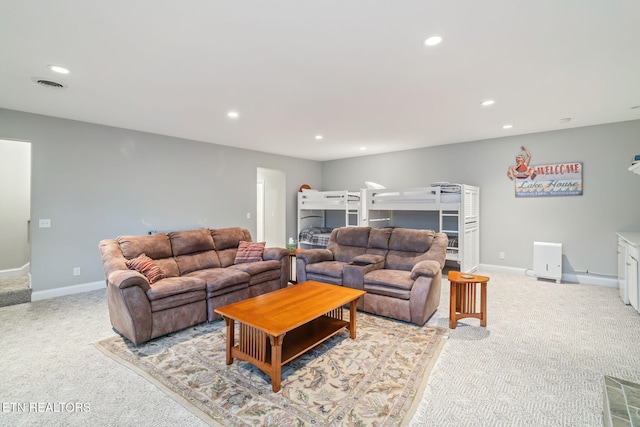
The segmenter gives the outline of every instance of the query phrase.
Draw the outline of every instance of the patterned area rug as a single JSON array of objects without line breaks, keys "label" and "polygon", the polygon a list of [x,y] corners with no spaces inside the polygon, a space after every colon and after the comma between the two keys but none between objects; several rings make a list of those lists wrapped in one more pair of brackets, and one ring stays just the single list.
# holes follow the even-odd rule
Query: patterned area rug
[{"label": "patterned area rug", "polygon": [[201,324],[135,347],[132,343],[117,335],[94,344],[105,354],[135,370],[211,425],[248,426],[360,426],[364,425],[399,426],[409,422],[426,384],[431,369],[448,337],[448,329],[434,326],[423,327],[357,312],[357,340],[351,340],[345,330],[282,367],[282,390],[277,393],[272,393],[270,380],[264,373],[250,364],[236,359],[231,366],[225,363],[226,328],[223,321]]}]

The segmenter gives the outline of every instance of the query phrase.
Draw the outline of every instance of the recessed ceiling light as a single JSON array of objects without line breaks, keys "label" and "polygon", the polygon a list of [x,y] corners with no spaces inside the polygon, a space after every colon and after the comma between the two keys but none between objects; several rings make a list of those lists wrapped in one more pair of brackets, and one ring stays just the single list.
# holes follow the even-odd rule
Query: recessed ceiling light
[{"label": "recessed ceiling light", "polygon": [[494,104],[495,102],[494,100],[488,99],[481,102],[482,107],[483,106],[489,106]]},{"label": "recessed ceiling light", "polygon": [[361,152],[362,151],[365,151],[366,149],[366,147],[360,147]]},{"label": "recessed ceiling light", "polygon": [[503,125],[502,128],[505,129],[509,129],[513,128],[513,125],[509,124],[505,124],[507,125]]},{"label": "recessed ceiling light", "polygon": [[424,43],[428,46],[434,46],[440,44],[442,41],[442,37],[438,36],[433,36],[428,38],[427,38]]},{"label": "recessed ceiling light", "polygon": [[237,119],[239,117],[239,113],[236,111],[230,111],[227,113],[227,117],[233,119]]},{"label": "recessed ceiling light", "polygon": [[317,140],[322,140],[323,138],[323,136],[318,134],[317,136],[316,134],[314,138]]},{"label": "recessed ceiling light", "polygon": [[64,74],[69,74],[70,70],[64,67],[55,65],[51,65],[50,64],[49,69],[57,73]]}]

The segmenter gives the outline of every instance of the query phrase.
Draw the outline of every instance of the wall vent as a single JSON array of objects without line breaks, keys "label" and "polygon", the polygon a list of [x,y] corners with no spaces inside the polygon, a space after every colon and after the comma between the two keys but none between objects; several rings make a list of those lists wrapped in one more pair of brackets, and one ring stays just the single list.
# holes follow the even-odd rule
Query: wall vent
[{"label": "wall vent", "polygon": [[62,89],[68,87],[65,84],[44,78],[34,77],[33,76],[32,81],[39,85],[51,88],[58,89]]}]

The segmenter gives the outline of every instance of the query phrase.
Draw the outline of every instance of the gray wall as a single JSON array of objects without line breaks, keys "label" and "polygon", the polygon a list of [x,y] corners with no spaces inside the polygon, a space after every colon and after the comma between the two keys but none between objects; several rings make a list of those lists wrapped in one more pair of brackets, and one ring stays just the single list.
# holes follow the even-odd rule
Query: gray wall
[{"label": "gray wall", "polygon": [[0,243],[0,271],[21,268],[29,262],[28,224],[30,212],[30,144],[24,142],[0,140]]},{"label": "gray wall", "polygon": [[[158,135],[8,110],[0,108],[0,138],[23,140],[32,142],[31,257],[32,288],[36,292],[104,280],[98,249],[99,240],[127,234],[144,234],[151,230],[166,231],[204,227],[242,226],[247,228],[255,235],[256,202],[256,175],[258,167],[281,170],[286,174],[287,208],[287,236],[296,234],[296,200],[298,187],[305,182],[316,188],[321,185],[321,163]],[[39,218],[51,218],[52,227],[40,229],[37,224]],[[73,267],[81,267],[81,276],[73,276]],[[246,219],[247,213],[251,213],[251,220]]]},{"label": "gray wall", "polygon": [[[286,236],[296,236],[297,190],[303,183],[324,190],[360,189],[365,181],[373,181],[392,187],[428,185],[434,181],[460,182],[479,186],[481,190],[481,263],[508,267],[532,268],[532,241],[537,240],[563,242],[566,272],[583,271],[614,275],[616,271],[616,230],[640,231],[640,176],[627,171],[633,155],[640,153],[640,121],[635,121],[480,141],[326,162],[322,163],[92,124],[0,109],[0,138],[32,142],[31,207],[31,269],[33,290],[40,291],[104,280],[97,247],[99,240],[125,234],[143,234],[151,230],[163,231],[204,227],[244,226],[255,235],[256,199],[256,171],[258,167],[280,170],[286,174],[287,220]],[[532,154],[532,164],[584,162],[583,196],[524,199],[514,197],[513,182],[506,177],[506,171],[523,144]],[[53,227],[43,230],[36,226],[39,218],[51,218]],[[81,267],[82,275],[73,277],[73,267]],[[500,251],[507,253],[504,260],[497,259]]]},{"label": "gray wall", "polygon": [[[614,276],[617,271],[615,231],[640,231],[640,176],[627,171],[635,154],[640,154],[640,121],[626,122],[501,138],[326,162],[322,166],[322,190],[357,190],[364,187],[364,181],[372,181],[393,188],[430,185],[434,181],[447,181],[480,186],[481,221],[480,234],[480,262],[484,264],[520,268],[532,268],[533,241],[563,242],[564,263],[563,271],[567,273],[586,272]],[[506,177],[507,168],[514,163],[514,157],[524,145],[532,155],[531,165],[570,162],[583,162],[583,196],[516,198],[514,194],[514,183]],[[505,260],[499,259],[499,251],[505,252]]]}]

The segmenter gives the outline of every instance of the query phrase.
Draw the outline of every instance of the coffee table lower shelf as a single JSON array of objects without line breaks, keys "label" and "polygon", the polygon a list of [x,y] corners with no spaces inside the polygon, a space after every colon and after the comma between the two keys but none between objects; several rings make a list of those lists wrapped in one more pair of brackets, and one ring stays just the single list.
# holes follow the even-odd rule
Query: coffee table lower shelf
[{"label": "coffee table lower shelf", "polygon": [[[273,336],[249,325],[239,323],[239,343],[231,347],[231,357],[227,359],[227,364],[231,364],[235,358],[249,362],[270,376],[274,393],[280,390],[281,367],[287,363],[335,335],[346,329],[350,329],[350,322],[328,315],[323,315],[280,336]],[[227,326],[227,338],[234,337],[235,320],[225,318]]]}]

